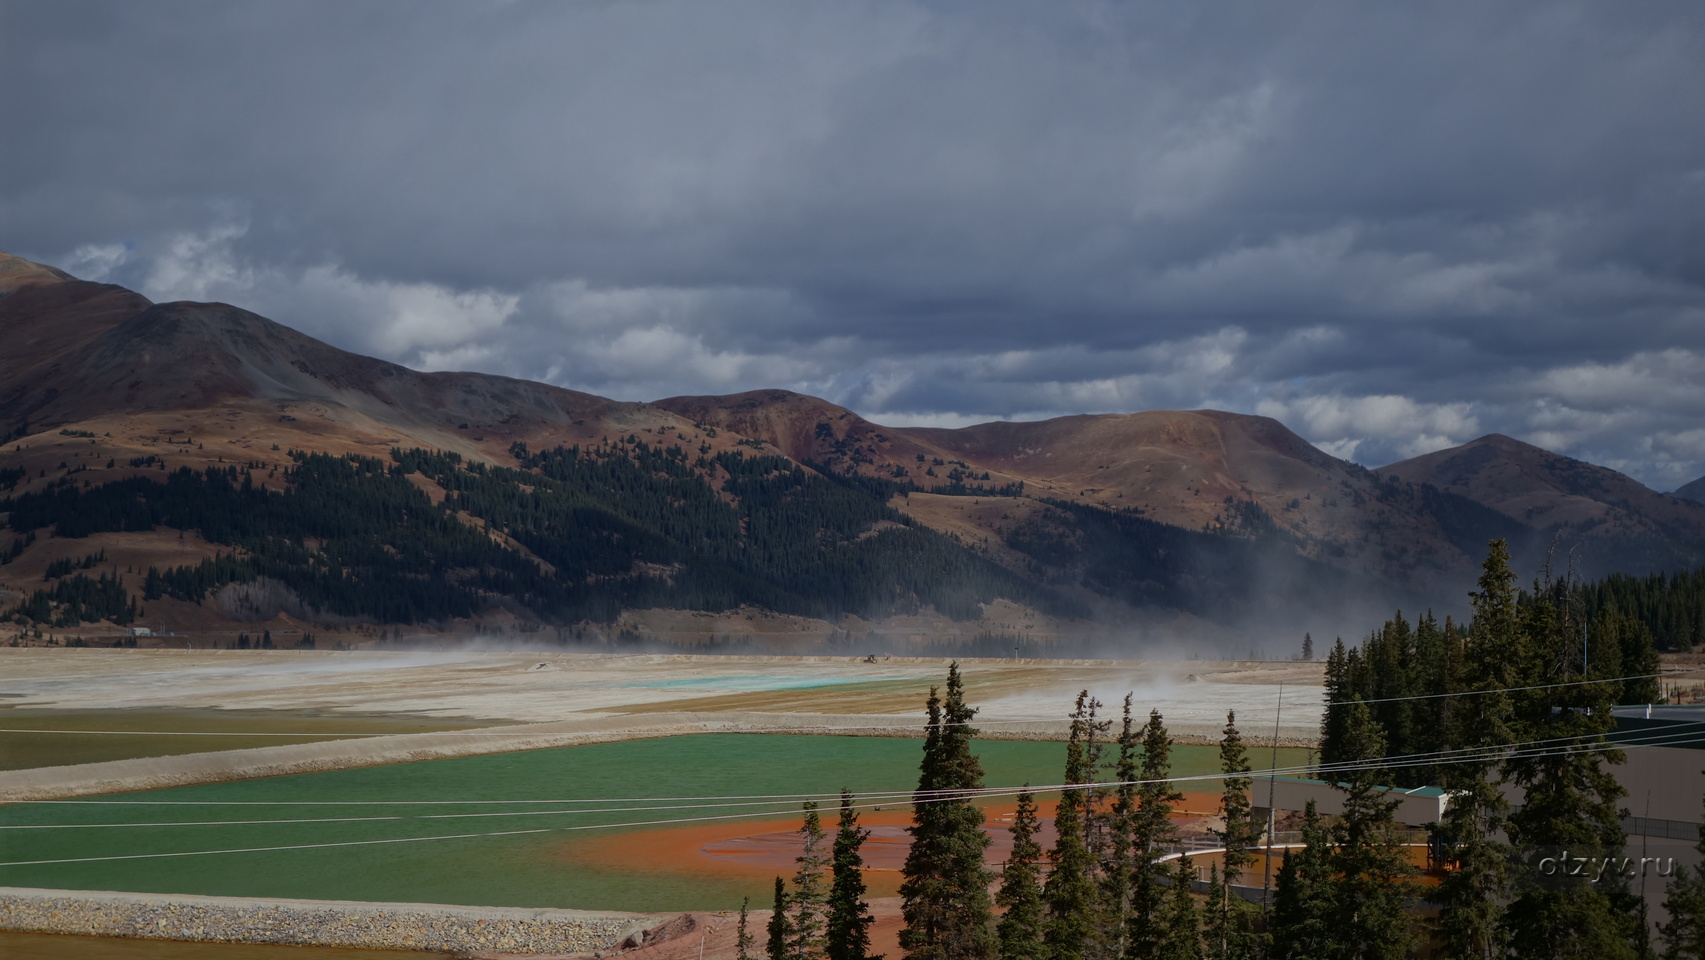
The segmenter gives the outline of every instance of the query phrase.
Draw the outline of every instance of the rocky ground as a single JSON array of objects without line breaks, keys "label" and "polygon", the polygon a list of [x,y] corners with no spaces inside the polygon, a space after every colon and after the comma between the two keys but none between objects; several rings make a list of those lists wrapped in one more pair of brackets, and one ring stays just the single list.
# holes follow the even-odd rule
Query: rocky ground
[{"label": "rocky ground", "polygon": [[656,925],[657,918],[644,915],[563,910],[459,907],[415,904],[376,904],[341,901],[269,900],[201,896],[0,888],[0,930],[228,943],[264,943],[491,954],[572,954],[614,950],[633,933]]}]

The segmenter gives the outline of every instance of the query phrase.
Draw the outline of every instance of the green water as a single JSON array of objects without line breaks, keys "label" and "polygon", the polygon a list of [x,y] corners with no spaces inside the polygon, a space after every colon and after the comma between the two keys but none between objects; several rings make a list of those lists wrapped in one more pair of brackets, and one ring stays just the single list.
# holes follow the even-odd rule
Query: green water
[{"label": "green water", "polygon": [[[0,866],[0,885],[279,897],[660,911],[737,908],[743,895],[764,903],[769,883],[646,870],[641,864],[593,868],[573,861],[574,847],[588,838],[641,825],[577,831],[569,828],[687,817],[793,815],[797,800],[770,806],[666,809],[675,803],[655,802],[648,811],[596,812],[636,804],[411,806],[360,806],[350,801],[597,799],[832,793],[844,786],[856,791],[907,790],[915,786],[921,742],[907,739],[768,735],[703,735],[431,761],[109,796],[99,800],[247,801],[257,806],[65,804],[19,804],[0,809],[0,859],[6,862],[108,857],[536,830],[550,832],[223,854]],[[1064,749],[1059,743],[986,741],[977,743],[989,786],[1057,782]],[[1175,776],[1216,771],[1216,747],[1177,747]],[[407,819],[350,822],[233,824],[227,821],[391,816]],[[119,824],[77,829],[28,829],[64,823]],[[222,820],[212,825],[142,826],[146,823]],[[1303,751],[1282,751],[1281,763],[1301,762]],[[279,801],[333,802],[323,806],[286,806]],[[530,811],[566,809],[570,814],[531,815]]]}]

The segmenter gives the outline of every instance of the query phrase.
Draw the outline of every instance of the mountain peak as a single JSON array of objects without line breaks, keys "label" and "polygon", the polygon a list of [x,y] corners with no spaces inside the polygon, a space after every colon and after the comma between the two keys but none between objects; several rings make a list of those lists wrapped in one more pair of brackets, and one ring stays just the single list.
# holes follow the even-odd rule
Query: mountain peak
[{"label": "mountain peak", "polygon": [[1705,504],[1705,475],[1678,488],[1672,492],[1671,496]]},{"label": "mountain peak", "polygon": [[36,284],[50,284],[77,280],[73,276],[54,267],[34,262],[21,257],[0,251],[0,294],[9,293],[21,287]]},{"label": "mountain peak", "polygon": [[1538,530],[1580,525],[1604,528],[1605,532],[1640,530],[1661,535],[1680,534],[1684,540],[1705,533],[1705,518],[1693,505],[1652,490],[1618,471],[1565,456],[1502,434],[1489,434],[1464,444],[1415,457],[1378,469],[1380,475],[1428,485],[1475,500]]}]

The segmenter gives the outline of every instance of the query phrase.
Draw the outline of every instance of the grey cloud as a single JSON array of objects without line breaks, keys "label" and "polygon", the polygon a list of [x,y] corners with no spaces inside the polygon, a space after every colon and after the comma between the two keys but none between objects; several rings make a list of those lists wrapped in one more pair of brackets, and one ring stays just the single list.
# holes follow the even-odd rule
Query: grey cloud
[{"label": "grey cloud", "polygon": [[344,346],[428,367],[467,365],[632,398],[777,385],[821,393],[872,416],[937,421],[1203,404],[1274,412],[1325,448],[1372,464],[1495,429],[1620,467],[1663,489],[1705,472],[1705,403],[1687,383],[1705,353],[1705,132],[1694,102],[1705,83],[1705,9],[1696,4],[1466,3],[1416,8],[1332,2],[1265,4],[617,3],[8,3],[0,9],[0,81],[11,91],[0,171],[3,246],[164,296],[228,298]]}]

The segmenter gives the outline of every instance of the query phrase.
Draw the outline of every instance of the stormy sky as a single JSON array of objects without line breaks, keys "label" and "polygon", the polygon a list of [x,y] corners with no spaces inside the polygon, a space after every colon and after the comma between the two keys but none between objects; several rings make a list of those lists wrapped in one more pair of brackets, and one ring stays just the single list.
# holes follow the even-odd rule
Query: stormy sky
[{"label": "stormy sky", "polygon": [[527,377],[628,400],[779,386],[830,398],[885,424],[951,424],[1074,413],[1208,407],[1273,415],[1331,453],[1374,466],[1497,431],[1622,470],[1663,491],[1705,473],[1705,12],[1697,1],[1638,3],[1020,3],[589,0],[582,2],[0,2],[0,248],[166,299],[231,301],[347,348],[427,369],[470,369]]}]

